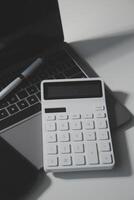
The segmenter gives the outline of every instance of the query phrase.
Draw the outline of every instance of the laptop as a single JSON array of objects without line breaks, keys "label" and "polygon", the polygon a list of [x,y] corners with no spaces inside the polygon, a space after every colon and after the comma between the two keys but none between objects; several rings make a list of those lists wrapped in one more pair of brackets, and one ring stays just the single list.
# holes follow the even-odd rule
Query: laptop
[{"label": "laptop", "polygon": [[[42,149],[41,126],[41,115],[40,92],[40,83],[42,80],[51,79],[77,78],[96,77],[98,76],[88,63],[79,56],[68,43],[64,42],[64,36],[61,21],[58,1],[40,0],[15,1],[4,0],[0,2],[0,24],[1,28],[0,35],[0,90],[1,90],[16,77],[30,64],[38,57],[43,57],[44,61],[36,73],[33,75],[26,81],[18,87],[6,98],[0,102],[0,132],[2,137],[35,166],[39,169],[42,168]],[[131,119],[131,114],[114,96],[111,90],[106,85],[106,97],[110,123],[113,131]]]}]

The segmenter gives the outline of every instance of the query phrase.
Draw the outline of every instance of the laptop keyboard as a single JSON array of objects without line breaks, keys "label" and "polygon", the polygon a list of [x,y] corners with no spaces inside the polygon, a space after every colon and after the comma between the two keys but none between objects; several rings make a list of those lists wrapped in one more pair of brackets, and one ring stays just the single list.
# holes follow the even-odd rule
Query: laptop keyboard
[{"label": "laptop keyboard", "polygon": [[39,112],[40,112],[41,108],[40,99],[41,98],[40,93],[40,83],[42,80],[49,79],[54,79],[75,78],[83,78],[85,77],[84,73],[80,70],[73,60],[64,52],[61,53],[56,56],[55,54],[54,58],[50,59],[48,58],[47,62],[40,68],[37,74],[33,76],[30,80],[24,82],[15,90],[14,94],[10,95],[7,99],[0,102],[0,131],[13,125]]}]

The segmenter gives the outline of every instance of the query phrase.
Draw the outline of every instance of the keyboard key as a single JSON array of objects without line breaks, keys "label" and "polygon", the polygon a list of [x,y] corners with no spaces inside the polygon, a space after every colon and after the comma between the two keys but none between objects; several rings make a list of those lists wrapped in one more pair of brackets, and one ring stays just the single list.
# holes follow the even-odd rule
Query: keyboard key
[{"label": "keyboard key", "polygon": [[46,130],[49,131],[55,131],[56,129],[56,123],[54,122],[47,122],[46,125]]},{"label": "keyboard key", "polygon": [[107,121],[104,119],[97,119],[96,124],[97,128],[100,129],[106,129],[107,127]]},{"label": "keyboard key", "polygon": [[28,104],[26,100],[23,100],[19,102],[18,101],[17,105],[20,109],[20,110],[24,109],[28,107]]},{"label": "keyboard key", "polygon": [[11,104],[13,104],[19,101],[18,97],[15,95],[12,96],[8,98],[8,102]]},{"label": "keyboard key", "polygon": [[99,130],[97,133],[97,138],[100,140],[108,140],[109,139],[109,135],[107,130]]},{"label": "keyboard key", "polygon": [[34,86],[30,86],[32,87],[27,88],[27,90],[30,95],[35,93],[38,92],[37,88]]},{"label": "keyboard key", "polygon": [[66,142],[70,140],[69,133],[67,132],[62,132],[58,133],[58,140],[61,142]]},{"label": "keyboard key", "polygon": [[80,114],[71,114],[70,117],[72,119],[80,119]]},{"label": "keyboard key", "polygon": [[33,95],[29,97],[28,96],[27,101],[28,101],[30,105],[32,105],[38,102],[38,100],[36,96],[35,95]]},{"label": "keyboard key", "polygon": [[21,99],[26,98],[28,95],[28,93],[24,90],[23,90],[19,92],[18,91],[17,96]]},{"label": "keyboard key", "polygon": [[58,161],[56,156],[51,156],[53,155],[49,156],[48,155],[47,163],[49,167],[53,167],[58,165]]},{"label": "keyboard key", "polygon": [[110,151],[111,149],[111,147],[109,141],[100,141],[99,144],[99,150],[102,151]]},{"label": "keyboard key", "polygon": [[15,105],[12,105],[8,107],[7,108],[7,109],[10,114],[14,114],[19,111],[18,107],[14,104]]},{"label": "keyboard key", "polygon": [[2,109],[1,111],[0,109],[0,120],[1,120],[9,116],[8,111],[7,113],[6,109]]},{"label": "keyboard key", "polygon": [[107,152],[103,153],[105,152],[101,153],[100,154],[100,159],[103,164],[111,164],[112,162],[112,157],[111,153]]},{"label": "keyboard key", "polygon": [[3,100],[4,101],[0,101],[0,109],[7,107],[9,104],[7,101]]},{"label": "keyboard key", "polygon": [[84,136],[85,140],[90,141],[92,141],[96,139],[96,136],[95,131],[84,131]]},{"label": "keyboard key", "polygon": [[55,133],[48,133],[47,138],[48,143],[52,143],[57,141],[57,138]]},{"label": "keyboard key", "polygon": [[72,165],[72,163],[71,156],[69,155],[63,155],[61,156],[60,157],[60,165],[64,166],[68,166]]},{"label": "keyboard key", "polygon": [[66,143],[61,143],[60,146],[60,151],[62,154],[66,154],[71,152],[71,149],[70,144]]},{"label": "keyboard key", "polygon": [[82,143],[78,142],[73,144],[73,149],[74,153],[83,153],[84,152],[84,148]]},{"label": "keyboard key", "polygon": [[71,121],[70,124],[70,128],[73,130],[81,130],[82,126],[81,127],[81,122],[79,121],[73,120],[75,121]]},{"label": "keyboard key", "polygon": [[74,157],[75,166],[76,165],[85,165],[85,156],[84,155],[76,154]]},{"label": "keyboard key", "polygon": [[48,144],[47,147],[48,154],[57,154],[57,145],[55,144]]},{"label": "keyboard key", "polygon": [[72,132],[71,135],[73,141],[82,141],[83,139],[82,133],[77,131],[76,132]]},{"label": "keyboard key", "polygon": [[68,122],[64,121],[59,121],[58,120],[57,125],[58,130],[63,131],[68,130],[69,129]]},{"label": "keyboard key", "polygon": [[88,164],[98,164],[99,163],[97,151],[97,147],[96,143],[92,142],[89,142],[88,144],[87,142],[85,146],[87,155],[87,160]]},{"label": "keyboard key", "polygon": [[83,128],[87,130],[92,129],[94,129],[95,128],[94,123],[94,121],[92,120],[88,120],[88,119],[84,121],[83,122]]}]

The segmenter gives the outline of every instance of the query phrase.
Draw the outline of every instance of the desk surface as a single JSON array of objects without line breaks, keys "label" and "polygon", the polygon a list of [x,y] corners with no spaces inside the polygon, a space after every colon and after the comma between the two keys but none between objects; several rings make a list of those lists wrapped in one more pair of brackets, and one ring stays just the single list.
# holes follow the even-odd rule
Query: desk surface
[{"label": "desk surface", "polygon": [[[134,60],[134,34],[132,30],[134,29],[134,2],[131,0],[116,0],[110,1],[102,0],[101,2],[98,0],[91,1],[91,0],[74,1],[70,0],[59,0],[63,25],[64,29],[65,39],[67,42],[71,42],[72,46],[79,52],[82,57],[88,61],[91,65],[106,82],[115,93],[121,102],[134,114]],[[91,199],[98,200],[102,200],[106,199],[113,200],[134,200],[134,120],[132,122],[123,128],[122,128],[113,134],[113,140],[116,159],[116,166],[112,171],[69,173],[56,175],[48,174],[41,185],[30,193],[26,199],[50,200],[54,199],[63,200],[71,200],[75,199],[80,200],[82,199],[87,200]]]}]

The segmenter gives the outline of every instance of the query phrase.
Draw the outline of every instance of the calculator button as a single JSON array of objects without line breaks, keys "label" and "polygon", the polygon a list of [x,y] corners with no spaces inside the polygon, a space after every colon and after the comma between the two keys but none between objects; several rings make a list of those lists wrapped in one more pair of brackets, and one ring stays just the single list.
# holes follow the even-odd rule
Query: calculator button
[{"label": "calculator button", "polygon": [[55,115],[46,115],[46,120],[49,121],[55,120]]},{"label": "calculator button", "polygon": [[112,157],[111,153],[107,152],[103,153],[105,152],[101,153],[100,154],[100,158],[102,163],[105,164],[111,164],[112,162]]},{"label": "calculator button", "polygon": [[85,140],[90,141],[95,140],[96,139],[96,135],[95,131],[84,131],[84,136]]},{"label": "calculator button", "polygon": [[69,133],[67,132],[60,132],[62,133],[58,133],[58,140],[61,142],[66,142],[70,140]]},{"label": "calculator button", "polygon": [[54,133],[48,133],[47,138],[48,143],[52,143],[57,141],[56,134]]},{"label": "calculator button", "polygon": [[83,133],[79,132],[75,131],[77,132],[72,132],[71,136],[73,141],[82,141],[83,137],[82,138],[82,134]]},{"label": "calculator button", "polygon": [[105,107],[103,106],[96,106],[96,111],[101,111],[105,109]]},{"label": "calculator button", "polygon": [[46,125],[46,130],[49,131],[55,131],[56,130],[56,126],[55,122],[47,122]]},{"label": "calculator button", "polygon": [[92,113],[88,113],[86,114],[82,114],[82,118],[86,119],[90,119],[93,118],[93,114]]},{"label": "calculator button", "polygon": [[76,165],[85,165],[85,156],[84,155],[76,154],[74,157],[75,166]]},{"label": "calculator button", "polygon": [[109,139],[108,131],[106,130],[99,130],[97,133],[97,138],[100,140],[105,140]]},{"label": "calculator button", "polygon": [[69,129],[68,122],[66,121],[58,121],[57,124],[58,130],[62,131],[67,130]]},{"label": "calculator button", "polygon": [[47,148],[48,150],[48,154],[57,154],[57,145],[55,144],[48,144]]},{"label": "calculator button", "polygon": [[96,115],[95,113],[96,118],[105,118],[106,117],[106,113],[102,112],[103,111],[98,111],[97,113],[96,111]]},{"label": "calculator button", "polygon": [[96,123],[97,125],[98,130],[99,129],[103,129],[107,128],[107,121],[104,119],[97,119]]},{"label": "calculator button", "polygon": [[58,165],[58,161],[56,156],[48,156],[47,163],[49,167],[53,167]]},{"label": "calculator button", "polygon": [[67,155],[61,155],[60,160],[60,165],[64,166],[68,166],[72,165],[72,163],[71,156]]},{"label": "calculator button", "polygon": [[82,126],[81,127],[81,122],[79,121],[71,121],[70,124],[71,129],[74,130],[81,130]]},{"label": "calculator button", "polygon": [[83,144],[78,142],[79,143],[74,143],[73,145],[73,149],[74,153],[83,153],[84,151],[84,149]]},{"label": "calculator button", "polygon": [[71,149],[70,144],[66,143],[62,143],[61,145],[60,143],[60,152],[64,154],[72,152],[71,151]]},{"label": "calculator button", "polygon": [[86,146],[87,160],[88,164],[98,164],[99,160],[98,161],[97,147],[96,143],[90,142],[86,144]]},{"label": "calculator button", "polygon": [[68,118],[67,114],[59,114],[58,116],[57,114],[57,119],[60,120],[64,120],[68,119]]},{"label": "calculator button", "polygon": [[94,121],[92,120],[87,120],[83,121],[83,128],[88,130],[89,129],[94,129],[95,128],[94,123]]},{"label": "calculator button", "polygon": [[80,119],[80,114],[71,114],[70,117],[72,119]]},{"label": "calculator button", "polygon": [[105,151],[103,152],[107,151],[110,151],[111,149],[110,143],[107,141],[100,141],[99,144],[99,150],[101,151]]}]

